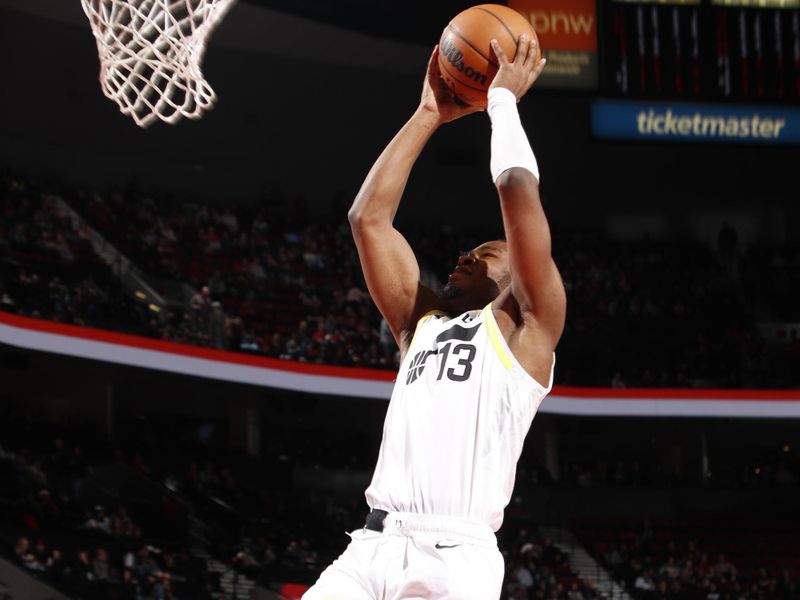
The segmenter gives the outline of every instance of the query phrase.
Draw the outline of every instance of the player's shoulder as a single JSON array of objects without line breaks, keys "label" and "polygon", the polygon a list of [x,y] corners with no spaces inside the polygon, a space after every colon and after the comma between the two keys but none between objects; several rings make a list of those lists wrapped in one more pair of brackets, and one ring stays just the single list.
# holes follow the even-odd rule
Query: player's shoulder
[{"label": "player's shoulder", "polygon": [[440,307],[436,307],[430,309],[419,315],[414,325],[409,342],[410,343],[423,328],[431,324],[437,324],[449,321],[453,316]]},{"label": "player's shoulder", "polygon": [[437,321],[451,316],[447,311],[444,303],[440,297],[432,290],[426,286],[420,284],[416,304],[410,318],[406,323],[401,335],[401,353],[403,356],[410,346],[413,339],[421,326],[428,322],[434,317]]}]

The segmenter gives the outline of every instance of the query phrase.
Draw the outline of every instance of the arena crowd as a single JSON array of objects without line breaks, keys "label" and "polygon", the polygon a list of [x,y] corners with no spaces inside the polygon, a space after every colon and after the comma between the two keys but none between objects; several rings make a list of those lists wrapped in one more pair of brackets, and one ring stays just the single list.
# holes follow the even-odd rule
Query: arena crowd
[{"label": "arena crowd", "polygon": [[[125,291],[93,249],[87,228],[62,217],[55,209],[53,191],[26,179],[5,174],[0,197],[0,309],[10,312],[217,348],[312,363],[387,369],[397,368],[398,351],[365,288],[346,218],[346,198],[333,202],[330,215],[308,217],[300,207],[268,198],[256,205],[224,208],[144,194],[134,189],[108,194],[71,188],[56,191],[93,227],[148,275],[156,289],[187,287],[196,291],[156,313]],[[619,242],[592,236],[554,232],[554,254],[567,287],[569,308],[565,334],[560,345],[557,384],[644,387],[784,388],[799,385],[800,334],[789,326],[763,331],[763,323],[789,324],[800,319],[796,298],[800,290],[800,248],[785,246],[742,246],[735,230],[722,224],[716,243],[654,241]],[[421,261],[424,281],[437,288],[452,269],[459,251],[473,246],[493,232],[454,232],[452,228],[416,225],[404,230]]]},{"label": "arena crowd", "polygon": [[[306,488],[294,482],[297,467],[318,469],[334,446],[317,439],[316,453],[277,439],[260,460],[206,442],[183,440],[174,424],[162,428],[138,422],[133,433],[120,432],[119,441],[107,441],[91,426],[70,426],[7,418],[0,425],[0,474],[5,484],[0,490],[0,552],[29,572],[77,598],[164,599],[222,598],[219,574],[211,571],[204,556],[186,550],[200,546],[231,569],[269,589],[290,582],[308,586],[348,542],[343,532],[362,527],[366,508],[361,494]],[[797,600],[800,552],[798,523],[777,524],[771,529],[740,523],[607,521],[574,527],[585,546],[637,598],[683,600]],[[573,572],[568,552],[540,534],[532,517],[511,506],[497,538],[507,564],[503,599],[588,600],[601,597],[591,582]],[[137,498],[126,499],[123,486],[136,484]],[[335,460],[343,474],[348,470],[342,457]],[[558,485],[586,485],[567,481]]]}]

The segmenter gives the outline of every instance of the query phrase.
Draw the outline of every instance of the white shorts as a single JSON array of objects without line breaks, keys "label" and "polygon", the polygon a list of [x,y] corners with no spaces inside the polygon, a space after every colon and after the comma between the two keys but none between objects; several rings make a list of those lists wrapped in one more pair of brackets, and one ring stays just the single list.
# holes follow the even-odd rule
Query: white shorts
[{"label": "white shorts", "polygon": [[390,512],[384,521],[384,532],[360,529],[350,533],[351,542],[343,553],[320,576],[316,584],[303,595],[302,600],[428,600],[439,599],[462,600],[497,600],[500,596],[504,574],[504,562],[492,530],[488,526],[458,519]]}]

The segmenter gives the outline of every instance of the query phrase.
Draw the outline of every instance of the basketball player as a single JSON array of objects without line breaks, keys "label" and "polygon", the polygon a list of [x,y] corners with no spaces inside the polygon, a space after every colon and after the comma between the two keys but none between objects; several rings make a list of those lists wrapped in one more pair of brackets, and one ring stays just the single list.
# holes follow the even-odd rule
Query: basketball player
[{"label": "basketball player", "polygon": [[441,297],[419,283],[420,271],[410,246],[392,224],[412,166],[437,126],[478,110],[457,104],[438,74],[436,48],[431,58],[419,108],[382,153],[368,175],[348,215],[370,293],[391,328],[403,357],[385,422],[382,445],[371,485],[365,493],[370,509],[364,528],[353,532],[349,546],[304,596],[304,600],[498,599],[505,570],[495,537],[512,492],[517,463],[526,433],[541,402],[551,388],[555,348],[564,327],[566,300],[562,282],[552,258],[549,228],[539,198],[537,164],[517,113],[517,101],[528,91],[543,69],[544,59],[537,63],[535,42],[521,37],[513,63],[497,44],[492,44],[500,66],[489,92],[488,113],[492,123],[490,170],[497,188],[507,241],[487,241],[459,258]]}]

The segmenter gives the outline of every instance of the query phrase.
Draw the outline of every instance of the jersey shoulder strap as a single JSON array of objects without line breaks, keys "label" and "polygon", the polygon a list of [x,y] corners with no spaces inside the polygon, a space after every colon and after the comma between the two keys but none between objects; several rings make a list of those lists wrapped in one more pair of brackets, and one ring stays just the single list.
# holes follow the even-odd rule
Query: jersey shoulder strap
[{"label": "jersey shoulder strap", "polygon": [[414,340],[417,336],[422,327],[427,323],[434,317],[438,315],[441,316],[447,316],[446,312],[439,310],[431,310],[424,314],[418,321],[415,330],[408,347],[411,348],[414,342]]},{"label": "jersey shoulder strap", "polygon": [[482,311],[485,324],[486,324],[487,334],[491,345],[502,365],[508,370],[513,369],[514,362],[508,349],[493,313],[492,303],[489,303]]}]

